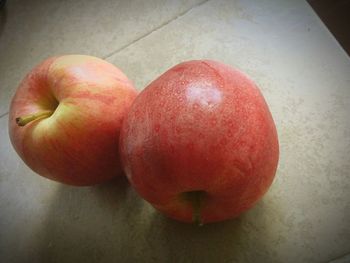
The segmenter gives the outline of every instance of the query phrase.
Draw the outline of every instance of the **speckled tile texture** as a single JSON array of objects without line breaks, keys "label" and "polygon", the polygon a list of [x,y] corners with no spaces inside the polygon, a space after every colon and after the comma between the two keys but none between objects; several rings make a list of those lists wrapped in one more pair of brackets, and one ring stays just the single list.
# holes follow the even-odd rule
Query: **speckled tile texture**
[{"label": "speckled tile texture", "polygon": [[280,140],[280,161],[275,181],[267,194],[255,207],[237,219],[201,227],[179,223],[165,218],[139,197],[124,178],[118,178],[109,183],[94,187],[79,188],[62,185],[37,176],[24,165],[11,147],[7,132],[7,114],[0,118],[0,262],[349,262],[350,238],[350,60],[307,3],[302,0],[213,1],[151,1],[147,5],[141,1],[89,1],[85,4],[81,1],[13,1],[8,2],[7,25],[0,27],[0,105],[1,113],[6,113],[9,99],[14,90],[14,84],[22,78],[24,73],[43,58],[54,53],[86,53],[103,57],[124,70],[140,90],[168,68],[184,60],[207,58],[218,60],[239,68],[249,74],[261,88],[275,120]]}]

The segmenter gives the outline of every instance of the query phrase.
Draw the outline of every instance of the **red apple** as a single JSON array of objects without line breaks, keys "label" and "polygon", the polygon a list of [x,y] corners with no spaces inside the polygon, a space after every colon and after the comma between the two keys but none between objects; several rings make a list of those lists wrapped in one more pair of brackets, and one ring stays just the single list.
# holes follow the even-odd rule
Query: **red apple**
[{"label": "red apple", "polygon": [[9,114],[9,133],[12,144],[19,155],[32,170],[45,177],[64,183],[74,185],[91,185],[99,183],[121,174],[121,166],[118,151],[119,134],[123,118],[137,95],[133,85],[121,71],[110,63],[95,57],[80,55],[67,55],[47,59],[31,71],[20,84],[12,101]]},{"label": "red apple", "polygon": [[185,222],[194,221],[204,223],[219,221],[235,217],[253,206],[269,188],[275,175],[279,154],[277,133],[270,111],[262,95],[254,82],[241,72],[222,63],[207,60],[184,62],[170,69],[153,82],[140,93],[124,120],[120,138],[120,151],[126,175],[139,194],[156,208],[170,217]]}]

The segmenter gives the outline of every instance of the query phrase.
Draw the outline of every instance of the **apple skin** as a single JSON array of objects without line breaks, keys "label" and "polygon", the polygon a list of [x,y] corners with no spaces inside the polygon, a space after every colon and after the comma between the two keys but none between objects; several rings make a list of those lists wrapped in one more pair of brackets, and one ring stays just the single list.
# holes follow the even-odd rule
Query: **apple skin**
[{"label": "apple skin", "polygon": [[[121,174],[122,170],[118,150],[119,137],[122,120],[138,94],[133,85],[123,73],[113,65],[99,58],[82,55],[65,55],[47,59],[33,69],[20,84],[11,102],[9,113],[9,133],[12,144],[18,154],[29,167],[38,174],[53,180],[72,185],[81,186],[98,184]],[[45,118],[39,118],[21,127],[17,125],[16,118],[44,111],[54,111],[52,115]]]},{"label": "apple skin", "polygon": [[147,86],[136,99],[124,120],[120,137],[120,152],[124,169],[129,180],[139,194],[157,209],[173,219],[185,222],[192,222],[195,207],[185,195],[198,191],[202,193],[200,209],[201,222],[206,223],[220,221],[236,217],[251,207],[261,198],[271,185],[276,171],[279,155],[278,139],[275,125],[268,107],[261,93],[253,81],[240,71],[218,62],[207,60],[180,63],[166,72]]}]

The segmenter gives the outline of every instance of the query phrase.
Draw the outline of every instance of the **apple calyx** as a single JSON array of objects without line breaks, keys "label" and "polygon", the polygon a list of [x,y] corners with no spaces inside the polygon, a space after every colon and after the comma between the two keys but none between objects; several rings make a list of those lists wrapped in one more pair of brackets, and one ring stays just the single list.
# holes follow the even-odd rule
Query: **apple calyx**
[{"label": "apple calyx", "polygon": [[206,194],[204,191],[199,191],[190,191],[185,193],[185,197],[187,201],[191,203],[193,211],[192,213],[192,217],[193,223],[199,226],[202,226],[203,224],[201,216],[201,211],[203,204],[203,200]]},{"label": "apple calyx", "polygon": [[35,120],[42,118],[46,118],[52,115],[54,111],[48,110],[47,111],[43,111],[32,114],[27,115],[19,117],[18,117],[15,119],[18,126],[24,126],[29,123]]}]

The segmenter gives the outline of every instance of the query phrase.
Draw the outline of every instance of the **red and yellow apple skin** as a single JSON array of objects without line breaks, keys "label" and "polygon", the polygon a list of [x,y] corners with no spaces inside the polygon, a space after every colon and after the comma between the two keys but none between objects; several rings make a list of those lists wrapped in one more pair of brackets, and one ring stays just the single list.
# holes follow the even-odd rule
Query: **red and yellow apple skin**
[{"label": "red and yellow apple skin", "polygon": [[274,178],[279,156],[279,149],[276,128],[268,107],[257,86],[244,73],[218,62],[205,60],[184,62],[172,68],[155,80],[139,94],[124,121],[120,138],[120,151],[126,175],[139,194],[156,208],[170,217],[185,222],[192,222],[197,215],[202,223],[220,221],[235,217],[253,206],[269,188]]},{"label": "red and yellow apple skin", "polygon": [[[89,56],[79,55],[67,55],[47,59],[31,71],[20,84],[10,105],[9,118],[9,133],[12,144],[19,155],[32,170],[45,177],[67,184],[80,186],[98,184],[121,174],[121,166],[118,151],[119,136],[122,120],[138,94],[133,85],[123,73],[113,65],[101,59]],[[36,115],[31,122],[31,114]]]}]

